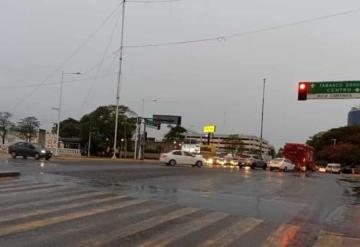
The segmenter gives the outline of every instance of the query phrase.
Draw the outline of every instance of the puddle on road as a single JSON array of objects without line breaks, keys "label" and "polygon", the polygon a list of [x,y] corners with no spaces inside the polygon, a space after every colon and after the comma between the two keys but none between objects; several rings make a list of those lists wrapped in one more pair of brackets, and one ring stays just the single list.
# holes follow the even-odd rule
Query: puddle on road
[{"label": "puddle on road", "polygon": [[352,205],[360,205],[360,180],[358,179],[347,177],[342,177],[344,178],[339,178],[338,181],[339,185],[343,187],[344,189],[344,196],[350,197],[354,198],[354,201],[352,203]]}]

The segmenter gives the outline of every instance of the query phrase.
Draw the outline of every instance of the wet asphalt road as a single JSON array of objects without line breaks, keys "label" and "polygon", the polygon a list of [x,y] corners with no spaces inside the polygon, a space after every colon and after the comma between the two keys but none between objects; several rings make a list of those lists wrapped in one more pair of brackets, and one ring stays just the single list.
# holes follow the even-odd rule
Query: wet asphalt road
[{"label": "wet asphalt road", "polygon": [[[168,204],[191,207],[225,213],[237,217],[249,217],[261,220],[270,224],[279,225],[285,224],[299,227],[294,243],[300,246],[313,245],[308,241],[315,241],[318,233],[323,230],[356,238],[360,238],[360,177],[349,175],[318,174],[314,173],[307,177],[303,174],[274,172],[259,170],[247,170],[235,168],[221,168],[207,167],[203,168],[181,167],[169,167],[159,164],[129,164],[106,161],[42,161],[0,158],[0,170],[19,170],[24,178],[54,184],[69,184],[78,188],[95,188],[99,190],[127,195],[133,198],[155,201]],[[309,243],[305,245],[299,244],[305,242]]]}]

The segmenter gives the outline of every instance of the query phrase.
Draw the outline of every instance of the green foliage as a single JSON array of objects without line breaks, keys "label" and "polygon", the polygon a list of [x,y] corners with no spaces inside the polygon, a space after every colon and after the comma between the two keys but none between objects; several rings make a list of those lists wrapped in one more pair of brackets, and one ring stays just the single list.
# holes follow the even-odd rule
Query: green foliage
[{"label": "green foliage", "polygon": [[[80,122],[77,120],[70,118],[67,119],[60,122],[60,137],[65,138],[79,138],[80,136]],[[52,127],[52,132],[54,135],[57,131],[57,124],[54,124],[53,129]]]},{"label": "green foliage", "polygon": [[[112,105],[108,106],[103,106],[99,107],[94,111],[90,113],[83,116],[80,121],[79,124],[80,133],[79,134],[82,141],[83,146],[87,145],[90,131],[92,134],[92,141],[91,145],[92,149],[92,152],[97,152],[108,151],[112,148],[114,141],[115,112],[116,107]],[[132,137],[136,128],[136,118],[128,116],[134,114],[129,108],[125,106],[121,106],[119,112],[118,137],[117,142],[120,146],[121,139],[125,139],[130,140]]]},{"label": "green foliage", "polygon": [[32,117],[27,117],[23,119],[17,124],[16,129],[18,132],[21,138],[22,138],[30,142],[32,139],[36,134],[40,126],[40,122],[38,121],[36,117],[30,116]]},{"label": "green foliage", "polygon": [[353,165],[360,164],[360,126],[353,126],[349,127],[342,127],[329,130],[325,132],[321,132],[311,137],[306,143],[314,148],[315,152],[315,158],[317,161],[328,162],[334,162],[344,164]]},{"label": "green foliage", "polygon": [[187,130],[184,128],[180,126],[174,126],[176,127],[171,126],[167,126],[171,129],[169,131],[165,136],[165,140],[169,142],[178,141],[184,140],[185,136],[184,134]]},{"label": "green foliage", "polygon": [[0,112],[0,136],[2,139],[2,144],[5,144],[5,140],[8,133],[10,129],[11,129],[14,127],[14,123],[11,122],[10,119],[12,116],[12,114],[8,112]]}]

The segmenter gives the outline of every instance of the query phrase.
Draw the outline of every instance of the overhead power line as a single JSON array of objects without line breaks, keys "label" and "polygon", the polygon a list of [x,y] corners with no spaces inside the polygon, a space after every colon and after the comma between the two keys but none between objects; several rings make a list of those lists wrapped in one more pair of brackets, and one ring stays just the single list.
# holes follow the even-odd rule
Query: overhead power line
[{"label": "overhead power line", "polygon": [[98,77],[98,76],[106,58],[106,54],[107,54],[114,37],[118,26],[121,15],[118,19],[115,23],[112,31],[110,35],[109,40],[106,45],[104,51],[102,58],[99,63],[97,69],[95,77],[92,81],[89,88],[87,93],[81,105],[79,112],[79,114],[82,112],[85,105],[87,103],[90,96],[93,90],[95,82],[96,84]]},{"label": "overhead power line", "polygon": [[197,43],[217,41],[224,41],[227,39],[231,39],[258,33],[271,31],[304,24],[309,23],[315,22],[340,16],[343,16],[353,14],[360,12],[360,8],[342,12],[338,12],[338,13],[311,18],[285,24],[272,26],[258,29],[250,31],[236,33],[232,34],[220,35],[212,37],[196,39],[188,40],[177,41],[163,42],[143,44],[125,45],[124,48],[139,48],[154,47],[169,46],[184,45]]},{"label": "overhead power line", "polygon": [[[25,88],[37,88],[41,86],[49,86],[60,85],[61,83],[62,82],[50,82],[52,83],[40,84],[42,83],[34,84],[23,85],[13,86],[1,86],[0,89],[4,90],[8,89]],[[76,79],[68,81],[65,81],[62,83],[66,84],[71,84],[86,81],[91,79],[95,79],[101,77],[106,77],[112,75],[114,75],[118,72],[108,72],[110,73],[106,73],[93,76],[79,79]]]},{"label": "overhead power line", "polygon": [[41,86],[45,85],[48,80],[55,74],[61,70],[65,64],[69,62],[75,55],[79,53],[82,48],[94,37],[96,33],[100,31],[103,26],[107,23],[116,12],[120,9],[121,5],[118,5],[101,23],[92,33],[90,33],[88,37],[71,53],[71,55],[66,58],[58,67],[45,77],[45,79],[40,83],[32,90],[19,101],[11,108],[11,112],[14,112],[19,106],[33,95]]},{"label": "overhead power line", "polygon": [[167,3],[176,2],[185,1],[183,0],[147,0],[149,1],[145,0],[128,0],[130,1],[126,1],[126,3],[147,3],[145,4],[151,3],[149,4],[154,3]]}]

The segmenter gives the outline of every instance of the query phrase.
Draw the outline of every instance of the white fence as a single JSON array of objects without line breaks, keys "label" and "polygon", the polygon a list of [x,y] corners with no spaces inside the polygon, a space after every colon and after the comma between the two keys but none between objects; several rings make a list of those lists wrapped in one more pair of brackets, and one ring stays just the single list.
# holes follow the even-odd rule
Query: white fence
[{"label": "white fence", "polygon": [[[58,151],[58,155],[61,156],[81,156],[81,152],[80,149],[71,149],[63,148],[59,148]],[[55,153],[56,155],[56,148],[49,148],[48,150],[52,151],[54,155]]]}]

